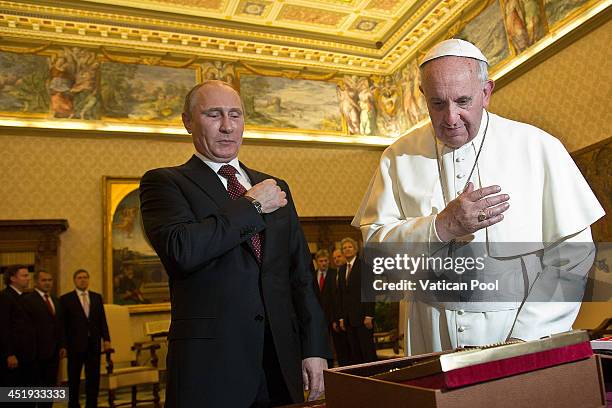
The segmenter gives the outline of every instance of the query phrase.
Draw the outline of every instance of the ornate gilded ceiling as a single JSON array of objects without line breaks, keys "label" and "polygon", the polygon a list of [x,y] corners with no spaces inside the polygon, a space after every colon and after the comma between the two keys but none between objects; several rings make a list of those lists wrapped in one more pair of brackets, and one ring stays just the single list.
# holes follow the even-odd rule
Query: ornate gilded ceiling
[{"label": "ornate gilded ceiling", "polygon": [[471,0],[263,0],[138,0],[6,1],[0,0],[0,34],[71,43],[80,42],[95,46],[102,45],[161,53],[208,56],[221,59],[271,63],[282,66],[300,66],[318,70],[360,74],[388,74],[416,53],[430,39],[486,2]]},{"label": "ornate gilded ceiling", "polygon": [[275,140],[323,141],[337,143],[386,144],[422,125],[427,121],[427,107],[419,88],[418,59],[435,41],[456,36],[476,43],[490,61],[490,78],[507,80],[591,28],[611,18],[612,0],[155,0],[36,0],[16,1],[0,0],[0,127],[35,127],[173,135],[185,133],[180,126],[181,100],[189,88],[202,79],[222,79],[240,89],[248,119],[248,137]]}]

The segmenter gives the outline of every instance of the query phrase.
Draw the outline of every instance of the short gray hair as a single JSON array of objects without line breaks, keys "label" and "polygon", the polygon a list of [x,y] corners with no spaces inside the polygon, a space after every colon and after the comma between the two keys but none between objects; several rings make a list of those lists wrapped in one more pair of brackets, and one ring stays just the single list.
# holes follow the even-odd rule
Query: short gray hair
[{"label": "short gray hair", "polygon": [[477,60],[477,64],[479,69],[478,75],[482,83],[485,83],[488,79],[488,63],[484,61],[480,60]]},{"label": "short gray hair", "polygon": [[340,246],[342,247],[346,242],[351,243],[356,250],[360,249],[359,248],[357,241],[352,238],[348,237],[341,239]]}]

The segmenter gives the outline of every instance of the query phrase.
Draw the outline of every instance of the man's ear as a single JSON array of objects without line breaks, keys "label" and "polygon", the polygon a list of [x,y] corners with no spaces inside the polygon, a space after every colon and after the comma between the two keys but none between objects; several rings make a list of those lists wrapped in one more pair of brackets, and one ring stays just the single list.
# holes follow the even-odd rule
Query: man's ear
[{"label": "man's ear", "polygon": [[192,127],[191,116],[189,113],[183,112],[181,116],[182,116],[182,120],[185,128],[190,135],[192,132]]},{"label": "man's ear", "polygon": [[484,85],[483,90],[483,107],[486,108],[488,107],[490,100],[495,84],[493,80],[487,80]]}]

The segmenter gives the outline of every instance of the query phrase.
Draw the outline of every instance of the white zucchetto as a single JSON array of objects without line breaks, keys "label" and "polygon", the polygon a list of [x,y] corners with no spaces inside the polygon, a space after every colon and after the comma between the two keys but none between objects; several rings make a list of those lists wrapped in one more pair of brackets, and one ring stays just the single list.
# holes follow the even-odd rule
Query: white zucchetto
[{"label": "white zucchetto", "polygon": [[455,56],[471,58],[489,63],[487,59],[481,51],[481,50],[471,43],[467,41],[459,39],[448,39],[435,45],[428,51],[419,65],[420,66],[431,60],[446,56]]}]

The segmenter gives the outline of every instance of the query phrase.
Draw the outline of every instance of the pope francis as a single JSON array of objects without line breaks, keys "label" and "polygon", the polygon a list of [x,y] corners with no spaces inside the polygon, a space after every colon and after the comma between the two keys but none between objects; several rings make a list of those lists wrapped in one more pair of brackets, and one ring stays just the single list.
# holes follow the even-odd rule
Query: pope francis
[{"label": "pope francis", "polygon": [[[412,355],[470,345],[480,345],[513,339],[530,340],[571,329],[579,309],[588,271],[593,262],[595,252],[589,226],[605,213],[562,144],[555,138],[538,128],[501,117],[487,111],[494,85],[487,75],[488,61],[481,51],[471,43],[451,38],[436,45],[425,55],[420,65],[422,92],[426,99],[431,123],[403,137],[386,149],[353,223],[361,229],[366,246],[402,243],[405,248],[425,246],[430,254],[440,251],[452,256],[462,253],[462,243],[477,242],[484,244],[487,252],[485,273],[516,282],[522,293],[513,301],[465,301],[461,298],[411,301],[407,329],[407,352]],[[578,296],[555,296],[556,292],[567,294],[566,284]]]}]

